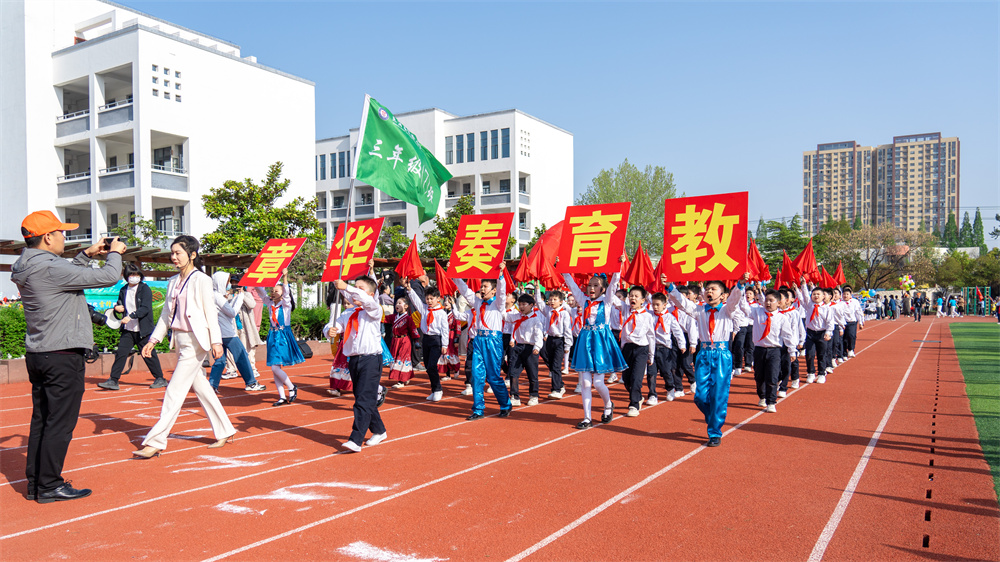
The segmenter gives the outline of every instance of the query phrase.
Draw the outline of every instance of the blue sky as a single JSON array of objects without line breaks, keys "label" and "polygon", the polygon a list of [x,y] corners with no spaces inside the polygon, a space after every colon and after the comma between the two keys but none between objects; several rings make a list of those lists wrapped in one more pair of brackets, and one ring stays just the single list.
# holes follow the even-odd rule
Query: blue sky
[{"label": "blue sky", "polygon": [[435,106],[459,115],[518,108],[575,134],[574,185],[579,194],[602,168],[614,168],[625,159],[639,166],[660,165],[673,173],[680,192],[693,195],[749,190],[751,219],[788,217],[801,211],[801,153],[819,143],[854,140],[864,145],[890,144],[894,135],[936,132],[961,138],[961,209],[982,207],[987,231],[998,224],[992,218],[1000,209],[1000,108],[997,2],[792,3],[432,2],[151,2],[124,0],[125,5],[240,45],[246,57],[316,82],[316,137],[339,136],[358,124],[363,95],[367,92],[398,113]]}]

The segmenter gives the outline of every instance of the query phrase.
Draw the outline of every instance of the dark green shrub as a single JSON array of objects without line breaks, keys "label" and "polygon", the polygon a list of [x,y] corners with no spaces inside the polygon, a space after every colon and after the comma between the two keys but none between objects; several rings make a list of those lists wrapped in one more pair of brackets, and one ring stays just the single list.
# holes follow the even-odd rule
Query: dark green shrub
[{"label": "dark green shrub", "polygon": [[25,348],[26,326],[23,309],[19,304],[0,308],[0,358],[15,358],[24,356]]}]

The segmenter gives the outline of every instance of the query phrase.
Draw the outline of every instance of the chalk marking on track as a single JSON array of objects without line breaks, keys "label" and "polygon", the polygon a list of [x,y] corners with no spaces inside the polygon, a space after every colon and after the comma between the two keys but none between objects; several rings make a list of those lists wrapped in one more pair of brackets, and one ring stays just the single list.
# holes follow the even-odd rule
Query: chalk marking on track
[{"label": "chalk marking on track", "polygon": [[[809,557],[809,562],[819,562],[823,557],[843,517],[882,433],[890,418],[905,386],[924,344],[921,342],[890,403],[881,421],[872,436],[858,464],[827,523],[820,534]],[[923,339],[927,337],[935,322],[932,320]]]},{"label": "chalk marking on track", "polygon": [[216,510],[237,514],[263,514],[266,509],[260,511],[247,507],[234,504],[256,500],[271,500],[288,501],[301,503],[326,500],[336,500],[336,496],[325,495],[319,493],[299,490],[315,488],[337,488],[358,490],[372,493],[391,490],[389,487],[338,482],[320,482],[299,484],[283,487],[266,494],[250,496],[225,501],[215,506]]},{"label": "chalk marking on track", "polygon": [[212,455],[199,455],[196,460],[175,465],[179,467],[183,466],[198,465],[187,468],[181,468],[171,471],[177,473],[193,471],[214,470],[232,468],[239,468],[260,466],[265,464],[272,459],[258,460],[246,460],[258,457],[271,457],[279,455],[298,451],[298,449],[289,449],[277,451],[269,451],[261,453],[254,453],[232,457],[223,457]]},{"label": "chalk marking on track", "polygon": [[[655,480],[696,455],[708,447],[702,445],[641,481],[616,495],[564,527],[527,549],[508,559],[507,562],[518,562],[557,540],[604,511]],[[764,414],[765,410],[757,413],[722,433],[724,437],[735,431]],[[904,327],[900,327],[854,354],[857,355],[870,348]],[[788,392],[786,400],[795,393],[812,385],[807,385]]]},{"label": "chalk marking on track", "polygon": [[441,562],[447,560],[447,558],[423,558],[416,554],[405,554],[377,547],[362,541],[357,541],[337,550],[339,553],[359,559],[380,562]]}]

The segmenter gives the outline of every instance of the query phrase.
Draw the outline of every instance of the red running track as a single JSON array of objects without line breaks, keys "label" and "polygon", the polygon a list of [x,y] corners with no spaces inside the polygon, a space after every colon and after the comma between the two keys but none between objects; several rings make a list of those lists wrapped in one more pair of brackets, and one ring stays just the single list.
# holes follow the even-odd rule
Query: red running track
[{"label": "red running track", "polygon": [[[88,499],[44,505],[24,501],[23,469],[30,398],[27,384],[0,387],[0,560],[30,560],[464,560],[1000,560],[1000,514],[969,408],[946,320],[875,322],[859,334],[858,357],[837,368],[827,384],[804,385],[779,402],[776,415],[760,412],[750,375],[734,379],[726,435],[719,449],[704,449],[704,422],[689,395],[582,432],[571,428],[581,417],[579,395],[516,409],[510,418],[465,422],[472,398],[460,396],[461,382],[446,383],[446,400],[426,403],[427,386],[415,385],[391,393],[382,410],[390,439],[359,454],[344,454],[339,447],[351,427],[351,399],[325,395],[329,359],[314,359],[289,371],[301,389],[302,403],[272,410],[273,392],[250,394],[225,387],[223,403],[240,433],[237,442],[215,451],[203,448],[214,439],[192,395],[163,456],[146,462],[128,458],[158,415],[162,394],[135,383],[117,393],[97,392],[91,379],[64,473],[75,485],[96,490]],[[611,388],[620,413],[627,400],[620,384]],[[496,414],[496,405],[487,394],[487,414]]]}]

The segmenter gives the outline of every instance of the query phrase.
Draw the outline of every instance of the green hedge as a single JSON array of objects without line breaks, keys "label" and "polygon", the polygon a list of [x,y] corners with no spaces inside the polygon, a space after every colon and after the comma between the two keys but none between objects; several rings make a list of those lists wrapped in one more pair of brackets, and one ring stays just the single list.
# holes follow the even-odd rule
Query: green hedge
[{"label": "green hedge", "polygon": [[[23,357],[25,350],[25,344],[26,326],[23,309],[19,306],[7,306],[0,309],[0,358],[12,358]],[[117,348],[120,332],[107,327],[94,325],[93,330],[93,340],[99,351],[105,348],[110,351]],[[165,352],[169,350],[169,342],[165,341],[158,343],[155,349],[159,352]],[[158,320],[161,309],[157,309],[153,311],[154,325]]]},{"label": "green hedge", "polygon": [[[309,339],[318,340],[323,339],[322,329],[329,320],[330,313],[328,308],[324,307],[318,307],[306,308],[298,307],[291,313],[291,326],[293,333],[297,339]],[[261,339],[266,341],[270,323],[267,317],[268,310],[265,310],[262,319],[260,330]]]}]

